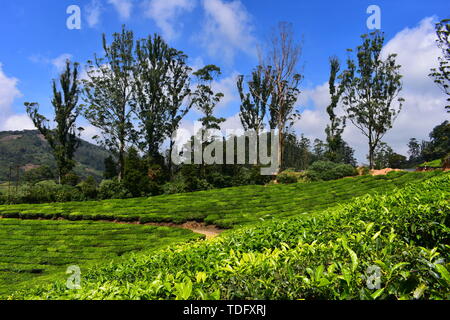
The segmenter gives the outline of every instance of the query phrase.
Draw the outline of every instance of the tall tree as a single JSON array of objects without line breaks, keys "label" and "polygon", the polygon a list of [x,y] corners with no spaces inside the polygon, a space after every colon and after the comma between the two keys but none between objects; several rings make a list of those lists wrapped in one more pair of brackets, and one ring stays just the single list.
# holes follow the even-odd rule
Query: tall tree
[{"label": "tall tree", "polygon": [[168,98],[168,121],[166,126],[167,134],[170,140],[169,151],[169,172],[172,172],[172,153],[174,142],[172,136],[178,129],[181,121],[186,115],[192,107],[192,100],[187,101],[191,94],[190,83],[190,75],[192,70],[186,63],[187,56],[181,52],[175,50],[169,65],[169,72],[171,76],[169,81],[167,90]]},{"label": "tall tree", "polygon": [[270,67],[266,69],[259,65],[252,73],[251,78],[247,83],[249,93],[248,91],[246,94],[244,87],[244,76],[242,75],[238,77],[237,86],[241,100],[240,110],[240,114],[239,114],[241,122],[245,130],[254,130],[258,136],[264,126],[264,118],[266,114],[273,88],[271,73],[272,72]]},{"label": "tall tree", "polygon": [[415,161],[420,158],[421,152],[421,147],[419,143],[416,138],[411,138],[408,143],[408,147],[409,161]]},{"label": "tall tree", "polygon": [[135,110],[140,122],[141,133],[144,139],[139,143],[141,150],[145,152],[147,156],[155,161],[160,163],[162,157],[158,151],[166,135],[166,124],[168,120],[168,114],[169,102],[167,96],[167,88],[170,80],[169,67],[171,60],[171,55],[175,53],[159,35],[154,35],[136,42],[136,67],[134,70],[134,96],[133,103],[135,106]]},{"label": "tall tree", "polygon": [[[368,138],[370,168],[374,168],[374,151],[387,131],[393,126],[393,123],[401,110],[404,99],[397,97],[402,88],[401,80],[401,76],[399,72],[400,66],[395,63],[396,54],[389,54],[385,60],[382,59],[381,53],[384,41],[384,35],[378,31],[370,34],[362,36],[363,44],[357,47],[357,63],[349,57],[347,61],[347,68],[342,75],[342,84],[344,88],[343,99],[344,108],[350,121]],[[393,105],[396,98],[398,104]]]},{"label": "tall tree", "polygon": [[222,92],[215,93],[212,88],[212,81],[217,77],[221,75],[221,71],[220,68],[214,65],[208,65],[203,68],[193,73],[193,74],[197,79],[197,87],[192,97],[192,102],[204,115],[200,120],[205,130],[214,129],[220,130],[220,124],[226,120],[223,118],[218,118],[214,116],[214,110],[217,105],[224,96]]},{"label": "tall tree", "polygon": [[266,57],[262,59],[261,65],[264,65],[266,69],[270,68],[271,72],[267,71],[267,74],[271,75],[271,80],[273,88],[271,103],[269,107],[270,118],[269,122],[271,129],[278,129],[278,141],[279,145],[277,157],[279,167],[278,172],[283,166],[283,160],[285,136],[288,133],[294,122],[300,118],[300,113],[293,108],[300,93],[299,86],[302,77],[297,71],[299,61],[302,49],[301,44],[295,41],[293,29],[291,24],[281,21],[271,37],[270,47]]},{"label": "tall tree", "polygon": [[36,127],[48,142],[53,151],[53,155],[56,160],[59,184],[65,175],[71,172],[75,165],[73,158],[75,152],[79,145],[80,141],[77,137],[82,128],[76,128],[76,121],[81,111],[81,107],[78,104],[80,90],[78,78],[78,64],[74,62],[72,70],[70,61],[66,60],[66,70],[60,75],[59,79],[60,91],[55,80],[52,83],[53,96],[52,103],[55,115],[54,120],[56,127],[52,130],[49,125],[49,121],[46,117],[39,113],[39,103],[25,103],[28,114]]},{"label": "tall tree", "polygon": [[341,162],[343,157],[340,151],[343,151],[344,147],[344,142],[342,138],[342,134],[345,128],[346,122],[346,117],[337,117],[335,110],[338,104],[344,88],[336,83],[336,82],[340,68],[340,63],[337,57],[330,57],[330,67],[329,90],[331,98],[331,102],[327,109],[330,121],[325,130],[327,143],[327,150],[326,155],[329,160],[335,162]]},{"label": "tall tree", "polygon": [[130,102],[132,97],[133,77],[133,71],[135,60],[133,54],[134,43],[132,31],[127,31],[124,26],[121,33],[114,33],[112,43],[108,44],[106,39],[106,35],[103,33],[103,42],[104,56],[100,58],[95,55],[94,61],[88,61],[87,70],[88,78],[83,81],[84,85],[84,99],[87,105],[84,115],[89,122],[95,127],[101,129],[101,136],[96,136],[93,138],[106,147],[112,152],[117,155],[118,161],[119,180],[123,179],[124,171],[124,161],[126,144],[133,141],[132,109]]},{"label": "tall tree", "polygon": [[439,65],[438,69],[435,68],[431,69],[430,75],[434,80],[435,83],[441,88],[444,93],[448,96],[447,101],[449,104],[446,106],[447,112],[450,112],[450,42],[450,19],[445,19],[436,24],[436,33],[438,38],[436,41],[438,46],[442,51],[443,55],[439,59]]}]

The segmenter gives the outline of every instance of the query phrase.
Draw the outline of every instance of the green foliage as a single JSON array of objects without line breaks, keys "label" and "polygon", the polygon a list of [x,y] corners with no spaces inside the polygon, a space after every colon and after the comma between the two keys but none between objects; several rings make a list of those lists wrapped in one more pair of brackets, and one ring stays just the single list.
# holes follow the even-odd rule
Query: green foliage
[{"label": "green foliage", "polygon": [[[357,63],[349,57],[347,61],[347,69],[342,73],[343,99],[344,108],[348,117],[355,126],[368,138],[369,146],[369,157],[370,167],[374,169],[374,151],[387,131],[392,128],[394,121],[401,110],[404,98],[396,98],[402,88],[400,70],[400,65],[395,64],[396,54],[389,54],[384,61],[381,54],[384,41],[384,36],[379,30],[368,35],[362,35],[363,44],[357,47]],[[399,105],[392,105],[395,98]]]},{"label": "green foliage", "polygon": [[117,165],[117,164],[112,156],[110,155],[109,157],[105,158],[104,163],[105,171],[104,169],[103,178],[106,179],[112,179],[118,176]]},{"label": "green foliage", "polygon": [[78,104],[79,94],[80,93],[78,75],[78,63],[74,63],[72,71],[70,60],[66,60],[66,70],[60,75],[59,82],[62,91],[58,91],[55,79],[52,84],[53,94],[52,104],[54,109],[54,120],[56,127],[52,130],[48,124],[49,120],[44,116],[39,113],[39,107],[38,103],[25,103],[27,113],[35,126],[45,138],[49,144],[56,162],[58,177],[60,183],[63,176],[71,172],[75,165],[74,154],[80,143],[77,137],[77,131],[82,132],[82,128],[76,128],[76,120],[81,112],[81,108]]},{"label": "green foliage", "polygon": [[[385,194],[369,195],[358,198],[347,204],[330,209],[311,217],[299,216],[291,219],[277,220],[236,230],[210,241],[187,244],[165,249],[153,254],[137,254],[121,261],[89,270],[81,290],[69,290],[59,283],[13,294],[11,298],[18,299],[225,299],[233,300],[250,299],[277,299],[284,300],[307,299],[367,299],[450,299],[448,236],[450,175],[445,174],[421,183],[415,183]],[[379,269],[380,288],[371,288],[371,268]]]},{"label": "green foliage", "polygon": [[395,153],[391,147],[382,141],[376,148],[374,152],[374,159],[375,169],[394,168],[403,168],[407,166],[407,160],[405,156]]},{"label": "green foliage", "polygon": [[[438,69],[434,68],[431,69],[431,73],[429,75],[444,93],[448,96],[450,96],[450,23],[450,19],[444,19],[436,24],[436,34],[438,39],[436,41],[437,45],[442,51],[442,56],[438,58],[439,62],[439,66]],[[450,101],[450,97],[447,100],[449,103],[446,107],[450,113]]]},{"label": "green foliage", "polygon": [[224,96],[224,94],[219,92],[215,93],[211,86],[214,79],[221,75],[221,71],[220,68],[214,65],[208,65],[203,68],[193,73],[193,74],[197,79],[197,87],[192,96],[192,102],[195,107],[205,115],[198,120],[202,123],[203,129],[220,129],[220,123],[224,122],[225,118],[218,118],[213,115],[214,110],[217,105]]},{"label": "green foliage", "polygon": [[318,180],[322,180],[326,181],[331,180],[357,175],[357,171],[353,166],[346,164],[339,164],[329,161],[316,161],[310,166],[306,172],[306,177],[310,180],[314,181]]},{"label": "green foliage", "polygon": [[85,198],[79,189],[69,185],[57,184],[53,179],[48,181],[43,181],[33,184],[25,184],[21,186],[16,190],[16,188],[12,189],[10,194],[6,193],[3,197],[3,201],[0,202],[16,204],[21,203],[33,204],[40,203],[60,202],[75,201],[83,201]]},{"label": "green foliage", "polygon": [[36,168],[26,171],[23,178],[25,182],[34,183],[45,180],[50,180],[55,179],[55,175],[52,169],[48,166],[38,166],[40,167]]},{"label": "green foliage", "polygon": [[241,100],[240,112],[239,116],[245,131],[254,130],[258,136],[264,126],[264,119],[273,89],[273,84],[271,76],[272,71],[270,67],[265,69],[263,66],[257,66],[252,73],[251,78],[247,83],[249,93],[244,93],[244,76],[242,75],[238,77],[237,86]]},{"label": "green foliage", "polygon": [[150,160],[139,157],[138,151],[134,148],[129,148],[125,159],[125,163],[123,185],[131,194],[134,197],[146,196],[151,195],[156,195],[161,193],[160,184],[161,186],[162,168],[158,165],[149,165]]},{"label": "green foliage", "polygon": [[426,146],[423,151],[423,159],[429,161],[439,158],[443,157],[450,152],[450,122],[447,120],[433,128],[429,136],[431,140]]},{"label": "green foliage", "polygon": [[84,181],[77,185],[77,186],[80,190],[86,199],[92,200],[97,198],[97,184],[95,180],[92,176],[90,176]]},{"label": "green foliage", "polygon": [[422,163],[419,167],[423,167],[438,168],[442,168],[442,166],[443,164],[441,159],[437,159],[432,161]]},{"label": "green foliage", "polygon": [[[388,176],[362,176],[330,181],[322,181],[307,183],[298,183],[286,185],[256,185],[203,191],[172,195],[165,195],[134,199],[54,203],[50,206],[46,205],[25,204],[6,206],[0,206],[0,217],[15,217],[20,213],[21,217],[26,218],[43,213],[52,218],[68,218],[76,213],[86,219],[114,220],[120,217],[128,217],[128,221],[153,222],[172,222],[181,223],[192,220],[201,221],[223,227],[229,227],[278,218],[294,216],[302,216],[307,213],[313,213],[347,201],[357,196],[379,192],[388,192],[397,186],[402,186],[409,182],[419,182],[444,172],[402,172],[398,175]],[[123,191],[123,185],[114,180],[100,185],[100,197],[111,188],[113,197]],[[206,180],[199,180],[196,185],[205,189],[212,187]],[[68,191],[68,196],[73,195]],[[65,186],[69,189],[73,187]]]},{"label": "green foliage", "polygon": [[[44,166],[56,171],[56,162],[52,154],[52,151],[48,143],[42,135],[36,130],[27,130],[23,131],[8,131],[0,132],[0,181],[8,181],[9,171],[9,166],[13,164],[15,166],[17,165],[23,168],[30,166]],[[105,149],[80,139],[80,145],[75,152],[74,157],[76,164],[74,172],[81,177],[86,178],[92,174],[97,180],[101,180],[102,176],[101,171],[104,171],[104,159],[110,155]]]},{"label": "green foliage", "polygon": [[134,61],[133,53],[134,43],[134,37],[133,32],[127,30],[123,27],[121,33],[114,33],[112,43],[108,44],[106,39],[106,35],[103,33],[103,57],[99,57],[95,55],[94,61],[88,61],[87,72],[88,78],[83,80],[84,90],[84,100],[87,105],[84,111],[85,118],[95,127],[101,130],[101,136],[95,136],[94,138],[118,157],[118,162],[119,180],[123,178],[125,149],[126,143],[133,140],[133,126],[131,122],[133,109],[130,106],[132,95],[133,73]]},{"label": "green foliage", "polygon": [[336,81],[340,68],[340,63],[337,57],[330,57],[330,67],[329,90],[331,97],[331,103],[327,108],[327,112],[331,123],[326,127],[325,131],[327,138],[327,147],[326,158],[333,162],[342,162],[342,151],[344,147],[344,142],[342,137],[346,124],[346,117],[339,118],[335,113],[335,109],[337,106],[343,92],[343,86],[336,85]]},{"label": "green foliage", "polygon": [[[1,219],[0,224],[0,236],[2,243],[0,250],[0,296],[4,297],[19,289],[28,288],[38,284],[44,284],[57,279],[67,279],[65,272],[69,265],[78,265],[81,269],[82,284],[85,280],[84,273],[88,268],[100,263],[109,263],[127,257],[133,252],[154,250],[181,242],[197,239],[201,237],[187,230],[176,228],[145,226],[83,221],[76,222],[66,221],[40,221],[9,219]],[[45,215],[35,217],[45,217]]]},{"label": "green foliage", "polygon": [[80,182],[81,178],[77,175],[74,173],[68,173],[61,177],[61,184],[72,186],[75,186]]},{"label": "green foliage", "polygon": [[284,171],[278,174],[276,178],[276,179],[279,183],[286,184],[296,183],[302,180],[303,179],[305,174],[301,172],[296,172],[292,170],[284,170]]},{"label": "green foliage", "polygon": [[100,184],[98,190],[98,198],[101,199],[123,199],[133,197],[125,187],[123,183],[116,178],[115,179],[109,180],[103,180]]}]

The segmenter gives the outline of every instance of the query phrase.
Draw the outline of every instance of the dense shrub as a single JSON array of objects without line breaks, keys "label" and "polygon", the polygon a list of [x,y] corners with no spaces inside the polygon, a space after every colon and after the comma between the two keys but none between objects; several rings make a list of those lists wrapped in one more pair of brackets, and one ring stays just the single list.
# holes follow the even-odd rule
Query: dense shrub
[{"label": "dense shrub", "polygon": [[77,174],[73,173],[68,173],[61,178],[61,183],[66,185],[75,186],[79,183],[80,183],[81,179]]},{"label": "dense shrub", "polygon": [[29,170],[24,173],[24,180],[27,182],[32,183],[36,183],[40,181],[47,180],[51,180],[55,179],[55,175],[54,171],[48,166],[44,165],[37,168]]},{"label": "dense shrub", "polygon": [[339,164],[329,161],[316,161],[310,166],[306,172],[306,176],[309,180],[313,181],[320,180],[328,181],[329,180],[333,180],[345,177],[357,175],[357,171],[353,166],[346,164]]},{"label": "dense shrub", "polygon": [[86,199],[92,200],[97,198],[97,194],[98,192],[97,188],[97,184],[95,180],[92,176],[89,176],[86,180],[77,185],[77,186],[82,193]]},{"label": "dense shrub", "polygon": [[304,178],[305,174],[301,172],[296,172],[292,170],[286,170],[277,175],[277,178],[276,178],[279,183],[286,184],[294,183],[298,182]]},{"label": "dense shrub", "polygon": [[42,203],[57,202],[80,201],[85,200],[85,197],[79,189],[75,187],[67,185],[61,185],[52,180],[42,181],[35,184],[25,184],[21,186],[16,190],[14,189],[9,196],[6,194],[2,196],[4,203],[18,204],[27,203],[33,204]]},{"label": "dense shrub", "polygon": [[100,184],[98,190],[98,198],[101,199],[120,199],[129,198],[132,196],[124,186],[123,183],[119,182],[118,179],[113,179],[111,180],[103,180]]},{"label": "dense shrub", "polygon": [[163,187],[163,190],[164,194],[174,194],[187,192],[187,187],[183,180],[178,180],[176,181],[166,183]]}]

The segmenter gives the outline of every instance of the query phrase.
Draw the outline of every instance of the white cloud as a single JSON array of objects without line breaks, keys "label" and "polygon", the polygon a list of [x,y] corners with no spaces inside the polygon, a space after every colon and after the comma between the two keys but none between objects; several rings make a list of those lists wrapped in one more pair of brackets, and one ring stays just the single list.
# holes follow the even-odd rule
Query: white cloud
[{"label": "white cloud", "polygon": [[171,40],[175,38],[179,35],[178,31],[182,28],[182,24],[177,21],[180,15],[185,12],[190,12],[196,6],[196,1],[190,0],[150,0],[144,2],[145,12],[145,16],[154,20],[157,26],[162,30],[164,38],[167,40]]},{"label": "white cloud", "polygon": [[26,114],[14,115],[13,113],[12,106],[15,99],[21,97],[22,95],[17,86],[18,86],[19,80],[15,78],[7,76],[4,72],[0,62],[0,115],[1,113],[0,122],[0,130],[12,130],[33,129],[34,126],[29,118]]},{"label": "white cloud", "polygon": [[102,7],[100,0],[91,0],[91,2],[85,7],[86,19],[86,20],[90,28],[97,26],[99,24],[101,15]]},{"label": "white cloud", "polygon": [[65,53],[51,60],[50,62],[55,68],[58,72],[63,72],[66,66],[66,61],[68,60],[72,60],[73,56],[71,54]]},{"label": "white cloud", "polygon": [[18,83],[18,79],[9,77],[3,72],[3,68],[0,62],[0,113],[3,115],[9,113],[14,99],[20,97],[21,93],[17,87]]},{"label": "white cloud", "polygon": [[27,114],[15,114],[17,115],[12,115],[7,118],[6,119],[4,123],[2,124],[1,129],[7,131],[12,131],[29,130],[36,129],[33,123]]},{"label": "white cloud", "polygon": [[[397,53],[396,62],[401,65],[401,73],[403,77],[403,89],[399,95],[406,100],[403,108],[392,129],[388,131],[383,140],[393,147],[396,152],[407,155],[407,143],[411,137],[427,140],[429,132],[437,125],[449,118],[444,108],[446,97],[428,76],[430,69],[436,66],[440,52],[435,43],[436,38],[434,28],[433,18],[425,18],[415,28],[407,28],[396,34],[394,38],[387,42],[383,50],[383,54],[392,53]],[[297,132],[301,132],[311,138],[325,138],[324,130],[329,120],[325,109],[329,103],[328,82],[303,92],[298,104],[303,105],[310,100],[315,108],[304,111],[301,119],[296,125]],[[348,121],[343,137],[356,151],[356,157],[361,162],[367,162],[366,157],[368,150],[366,138]]]},{"label": "white cloud", "polygon": [[224,96],[217,106],[217,109],[223,109],[227,107],[233,102],[239,101],[239,95],[238,97],[236,83],[239,73],[235,71],[229,76],[213,82],[211,86],[214,92],[220,92],[224,94]]},{"label": "white cloud", "polygon": [[130,17],[133,6],[133,4],[132,0],[108,0],[108,3],[114,6],[119,15],[119,16],[122,20],[126,20]]},{"label": "white cloud", "polygon": [[213,56],[222,56],[226,61],[231,62],[235,55],[236,51],[241,51],[251,55],[256,55],[255,46],[256,40],[252,33],[253,29],[250,15],[240,0],[235,0],[231,2],[227,2],[220,0],[203,0],[203,7],[206,17],[202,32],[199,37],[201,44],[207,49],[209,54]]},{"label": "white cloud", "polygon": [[91,125],[86,122],[85,122],[81,124],[81,128],[82,126],[84,130],[81,133],[81,138],[91,143],[96,144],[97,142],[92,138],[95,136],[101,136],[101,130],[98,128]]}]

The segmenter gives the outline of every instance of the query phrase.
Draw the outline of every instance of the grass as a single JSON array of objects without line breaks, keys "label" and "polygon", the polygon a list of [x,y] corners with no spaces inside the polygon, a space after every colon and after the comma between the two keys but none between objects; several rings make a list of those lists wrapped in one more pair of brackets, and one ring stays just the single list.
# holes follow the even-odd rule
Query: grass
[{"label": "grass", "polygon": [[83,271],[95,264],[112,262],[131,252],[158,249],[179,242],[185,242],[202,237],[188,230],[176,228],[135,225],[88,221],[49,221],[6,219],[0,219],[0,296],[11,293],[16,290],[67,277],[65,273],[68,266],[77,264]]},{"label": "grass", "polygon": [[346,178],[334,181],[292,184],[288,185],[247,186],[173,195],[166,195],[147,198],[139,198],[123,200],[113,200],[81,202],[56,203],[36,205],[21,204],[21,205],[0,206],[0,216],[11,218],[44,218],[48,219],[63,218],[70,220],[109,220],[151,222],[170,222],[181,223],[191,220],[202,221],[222,227],[227,228],[245,224],[298,215],[319,211],[349,200],[354,197],[376,192],[388,192],[409,182],[418,182],[441,173],[437,172],[410,172],[395,172],[384,176],[365,176]]},{"label": "grass", "polygon": [[[137,253],[127,259],[91,270],[85,275],[82,290],[68,290],[61,282],[18,293],[11,297],[15,299],[290,299],[450,299],[449,229],[450,211],[450,174],[442,174],[426,181],[412,183],[385,194],[368,195],[354,199],[346,204],[323,211],[320,215],[296,217],[271,221],[230,231],[224,235],[211,241],[184,244],[149,254]],[[368,287],[367,282],[370,278],[369,267],[378,268],[380,283],[378,288]]]}]

